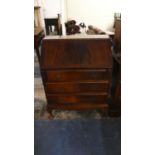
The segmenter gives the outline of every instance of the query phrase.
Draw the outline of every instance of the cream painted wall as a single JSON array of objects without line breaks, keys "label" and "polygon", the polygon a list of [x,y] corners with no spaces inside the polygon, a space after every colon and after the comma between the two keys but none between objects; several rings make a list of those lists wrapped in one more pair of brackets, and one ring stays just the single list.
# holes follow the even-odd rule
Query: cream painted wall
[{"label": "cream painted wall", "polygon": [[114,13],[117,12],[121,12],[122,10],[123,5],[126,0],[42,0],[38,0],[38,2],[41,7],[42,21],[44,27],[44,18],[56,17],[58,13],[61,13],[61,5],[62,1],[64,1],[65,7],[64,14],[65,21],[68,19],[75,19],[78,23],[83,22],[85,22],[86,25],[93,25],[98,27],[104,30],[111,30],[113,26],[114,17]]},{"label": "cream painted wall", "polygon": [[34,0],[34,6],[38,6],[39,5],[41,7],[40,10],[42,25],[43,27],[45,26],[44,19],[45,18],[50,18],[57,17],[57,14],[61,12],[61,0]]},{"label": "cream painted wall", "polygon": [[44,18],[49,18],[58,17],[58,14],[62,13],[62,4],[65,4],[63,5],[64,9],[63,11],[65,12],[63,14],[66,22],[66,0],[38,0],[39,5],[40,3],[42,16],[43,27],[44,25]]},{"label": "cream painted wall", "polygon": [[41,2],[42,4],[44,17],[49,18],[53,17],[57,17],[57,14],[60,13],[61,9],[60,6],[61,8],[61,0],[41,0]]},{"label": "cream painted wall", "polygon": [[85,22],[86,25],[93,25],[98,27],[104,30],[111,30],[113,26],[114,17],[114,13],[117,12],[121,12],[124,1],[125,0],[66,0],[67,6],[67,18],[70,19],[74,19],[78,21],[76,22]]}]

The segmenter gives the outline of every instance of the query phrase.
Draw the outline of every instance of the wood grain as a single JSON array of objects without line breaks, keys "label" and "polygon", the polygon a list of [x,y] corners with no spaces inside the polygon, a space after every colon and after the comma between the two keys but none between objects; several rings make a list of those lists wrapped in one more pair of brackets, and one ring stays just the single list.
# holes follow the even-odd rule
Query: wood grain
[{"label": "wood grain", "polygon": [[67,68],[86,68],[92,68],[90,69],[97,68],[110,68],[112,67],[112,63],[111,46],[110,40],[106,39],[107,40],[92,40],[94,39],[88,40],[79,40],[81,39],[75,40],[43,40],[43,50],[42,54],[41,67],[42,69]]},{"label": "wood grain", "polygon": [[47,77],[47,81],[50,82],[61,82],[70,81],[74,82],[75,81],[95,81],[93,80],[97,81],[111,79],[111,69],[91,70],[81,70],[77,69],[79,70],[51,70],[46,72]]},{"label": "wood grain", "polygon": [[109,94],[105,93],[81,93],[77,94],[79,93],[75,94],[76,93],[72,94],[47,94],[47,99],[49,104],[60,104],[58,103],[65,104],[77,104],[82,103],[84,104],[89,103],[93,104],[102,103],[102,104],[106,102],[107,96]]},{"label": "wood grain", "polygon": [[103,81],[101,82],[75,82],[77,83],[69,82],[53,83],[46,83],[46,92],[49,93],[80,93],[85,92],[83,93],[88,92],[107,92],[109,88],[109,81]]}]

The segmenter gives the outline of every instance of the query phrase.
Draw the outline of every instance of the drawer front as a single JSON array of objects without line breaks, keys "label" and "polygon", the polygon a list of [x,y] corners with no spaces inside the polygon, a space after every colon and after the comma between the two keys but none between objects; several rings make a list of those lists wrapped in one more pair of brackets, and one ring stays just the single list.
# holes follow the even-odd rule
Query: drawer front
[{"label": "drawer front", "polygon": [[91,38],[87,37],[89,38],[85,38],[63,39],[64,38],[56,39],[44,39],[42,45],[41,67],[43,69],[67,69],[65,68],[73,69],[77,69],[81,68],[86,69],[94,68],[94,69],[98,68],[102,69],[103,68],[112,68],[112,58],[111,43],[110,38]]},{"label": "drawer front", "polygon": [[50,82],[65,82],[70,81],[71,83],[71,81],[75,82],[80,81],[87,81],[100,80],[104,80],[111,79],[111,69],[105,69],[101,70],[77,70],[61,71],[47,71],[46,73],[47,81]]},{"label": "drawer front", "polygon": [[105,112],[108,112],[108,104],[64,104],[66,105],[62,104],[51,104],[47,106],[50,107],[52,109],[57,109],[72,110],[79,110],[94,109],[102,109],[103,110],[104,108]]},{"label": "drawer front", "polygon": [[107,99],[107,94],[105,93],[99,94],[99,93],[97,94],[73,94],[75,95],[69,94],[54,94],[50,95],[52,94],[47,94],[48,105],[49,104],[80,104],[78,103],[83,104],[98,104],[105,103]]},{"label": "drawer front", "polygon": [[75,93],[92,92],[107,92],[109,88],[109,83],[108,81],[104,81],[102,82],[77,82],[79,83],[68,82],[52,83],[46,83],[45,90],[46,88],[46,92],[50,94],[55,93]]}]

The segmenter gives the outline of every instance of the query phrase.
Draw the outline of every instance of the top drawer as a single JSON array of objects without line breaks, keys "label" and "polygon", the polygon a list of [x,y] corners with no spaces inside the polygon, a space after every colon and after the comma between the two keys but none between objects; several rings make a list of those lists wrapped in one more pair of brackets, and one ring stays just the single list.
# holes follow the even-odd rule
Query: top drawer
[{"label": "top drawer", "polygon": [[62,82],[69,81],[71,82],[84,81],[105,80],[110,80],[111,78],[111,69],[104,69],[100,70],[72,70],[64,71],[66,70],[59,71],[61,70],[53,71],[46,71],[46,74],[47,82]]}]

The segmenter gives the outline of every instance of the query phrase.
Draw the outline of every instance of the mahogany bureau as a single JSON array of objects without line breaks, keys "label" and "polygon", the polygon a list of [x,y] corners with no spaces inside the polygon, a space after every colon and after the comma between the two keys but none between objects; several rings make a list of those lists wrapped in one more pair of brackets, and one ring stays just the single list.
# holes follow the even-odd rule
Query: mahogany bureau
[{"label": "mahogany bureau", "polygon": [[42,44],[41,63],[41,71],[45,92],[47,100],[47,110],[50,114],[53,108],[54,109],[79,110],[90,109],[100,109],[107,112],[108,108],[107,99],[109,95],[109,91],[111,83],[112,63],[112,58],[111,45],[110,38],[106,35],[72,35],[70,36],[46,36],[43,40]]}]

